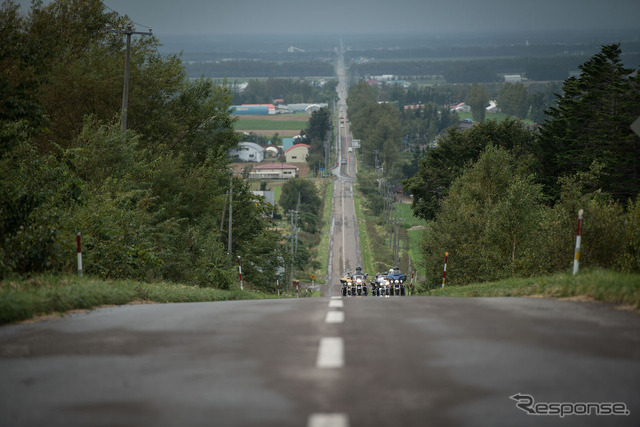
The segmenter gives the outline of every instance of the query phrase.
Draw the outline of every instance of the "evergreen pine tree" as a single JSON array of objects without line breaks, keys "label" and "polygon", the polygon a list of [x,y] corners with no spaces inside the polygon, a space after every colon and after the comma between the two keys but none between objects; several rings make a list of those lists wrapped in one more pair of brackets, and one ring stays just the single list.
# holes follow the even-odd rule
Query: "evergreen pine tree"
[{"label": "evergreen pine tree", "polygon": [[638,77],[631,77],[634,70],[625,68],[620,58],[621,52],[619,43],[601,47],[602,51],[580,66],[581,76],[567,79],[563,86],[563,93],[559,95],[557,105],[546,111],[550,118],[542,125],[539,149],[539,155],[543,168],[542,178],[553,196],[559,192],[557,178],[575,173],[587,171],[595,160],[602,164],[604,173],[597,185],[618,200],[624,200],[636,196],[640,191],[640,138],[631,131],[630,125],[640,113],[640,104],[638,100]]}]

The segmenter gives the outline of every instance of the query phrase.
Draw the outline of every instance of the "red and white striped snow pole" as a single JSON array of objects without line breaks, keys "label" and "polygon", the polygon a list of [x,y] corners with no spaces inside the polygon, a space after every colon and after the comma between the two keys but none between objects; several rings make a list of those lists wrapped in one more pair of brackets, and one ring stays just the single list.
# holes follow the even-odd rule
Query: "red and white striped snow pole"
[{"label": "red and white striped snow pole", "polygon": [[242,257],[238,256],[239,273],[240,281],[240,287],[242,291],[243,289],[242,270],[241,263],[241,258]]},{"label": "red and white striped snow pole", "polygon": [[414,274],[412,271],[411,275],[409,295],[411,296],[413,291],[413,286]]},{"label": "red and white striped snow pole", "polygon": [[81,278],[83,274],[82,258],[81,243],[81,234],[79,231],[77,234],[77,256],[78,274]]},{"label": "red and white striped snow pole", "polygon": [[442,288],[444,288],[445,284],[446,272],[447,262],[448,256],[448,252],[445,252],[445,258],[443,274]]},{"label": "red and white striped snow pole", "polygon": [[583,211],[581,208],[578,212],[578,228],[576,240],[574,260],[573,269],[573,275],[576,275],[579,269],[580,250],[581,242],[582,223],[583,219]]}]

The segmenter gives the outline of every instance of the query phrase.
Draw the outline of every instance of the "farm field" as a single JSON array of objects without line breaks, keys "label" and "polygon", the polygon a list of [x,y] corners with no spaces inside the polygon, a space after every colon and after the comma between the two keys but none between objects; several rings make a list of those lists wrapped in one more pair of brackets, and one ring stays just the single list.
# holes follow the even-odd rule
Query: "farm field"
[{"label": "farm field", "polygon": [[299,135],[301,130],[306,128],[310,115],[308,114],[280,114],[276,115],[242,115],[236,116],[238,120],[233,127],[238,131],[252,132],[261,136],[271,136],[277,133],[279,136],[288,137]]}]

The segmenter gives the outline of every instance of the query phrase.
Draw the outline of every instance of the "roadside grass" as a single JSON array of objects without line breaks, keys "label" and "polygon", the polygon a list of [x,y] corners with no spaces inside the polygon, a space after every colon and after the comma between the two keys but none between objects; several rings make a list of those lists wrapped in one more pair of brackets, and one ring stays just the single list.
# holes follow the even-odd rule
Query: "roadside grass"
[{"label": "roadside grass", "polygon": [[418,218],[413,215],[413,211],[410,204],[406,203],[396,203],[394,208],[398,214],[398,217],[402,219],[402,227],[406,229],[408,236],[408,249],[407,251],[412,260],[412,264],[415,269],[416,261],[420,259],[420,254],[419,250],[423,232],[423,228],[428,224],[425,220]]},{"label": "roadside grass", "polygon": [[[365,217],[364,215],[367,210],[362,207],[363,197],[356,191],[354,194],[354,200],[355,212],[358,225],[359,236],[362,258],[362,269],[370,274],[375,271],[374,264],[374,258],[369,234],[367,231],[367,221],[375,221],[375,217]],[[344,272],[340,272],[342,275]]]},{"label": "roadside grass", "polygon": [[568,272],[548,276],[525,278],[515,278],[492,282],[471,284],[464,286],[447,286],[421,292],[420,295],[459,297],[489,297],[512,296],[533,296],[564,299],[574,299],[600,302],[627,307],[640,312],[640,274],[623,273],[607,270],[587,270],[581,271],[575,276]]},{"label": "roadside grass", "polygon": [[321,237],[320,242],[317,248],[318,258],[321,266],[317,275],[325,277],[328,266],[330,235],[332,219],[334,186],[334,181],[330,179],[318,181],[324,185],[325,185],[324,194],[323,214],[322,219]]},{"label": "roadside grass", "polygon": [[145,283],[123,280],[105,280],[88,276],[80,277],[70,274],[61,274],[57,275],[41,275],[26,279],[6,279],[0,282],[0,324],[4,324],[26,320],[39,316],[53,315],[74,310],[87,310],[106,305],[122,305],[136,302],[149,303],[198,302],[276,298],[271,294],[237,289],[225,290],[184,285],[165,282],[153,283]]},{"label": "roadside grass", "polygon": [[409,241],[409,248],[408,253],[412,260],[413,270],[417,270],[418,262],[421,258],[420,245],[423,239],[423,229],[418,229],[416,230],[407,230]]}]

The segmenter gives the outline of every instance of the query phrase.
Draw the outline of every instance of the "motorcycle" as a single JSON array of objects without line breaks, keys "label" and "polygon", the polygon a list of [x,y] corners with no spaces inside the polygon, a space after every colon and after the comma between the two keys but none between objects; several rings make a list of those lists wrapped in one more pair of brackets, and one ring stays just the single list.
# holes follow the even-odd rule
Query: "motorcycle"
[{"label": "motorcycle", "polygon": [[368,295],[368,288],[366,282],[366,276],[361,275],[357,275],[355,276],[354,277],[354,290],[353,295],[364,295],[364,296]]},{"label": "motorcycle", "polygon": [[371,281],[372,296],[385,296],[389,294],[389,283],[384,276],[378,275],[375,280]]},{"label": "motorcycle", "polygon": [[405,294],[405,287],[403,283],[398,279],[394,279],[393,284],[393,295],[398,296],[402,295],[403,297]]},{"label": "motorcycle", "polygon": [[394,272],[387,275],[387,278],[391,284],[391,295],[400,296],[406,296],[406,288],[404,284],[408,276],[400,273],[397,268]]},{"label": "motorcycle", "polygon": [[346,296],[351,295],[352,291],[351,289],[352,287],[352,278],[348,276],[346,276],[342,278],[341,277],[340,281],[342,285],[342,291],[341,289],[342,296]]}]

